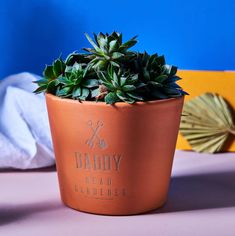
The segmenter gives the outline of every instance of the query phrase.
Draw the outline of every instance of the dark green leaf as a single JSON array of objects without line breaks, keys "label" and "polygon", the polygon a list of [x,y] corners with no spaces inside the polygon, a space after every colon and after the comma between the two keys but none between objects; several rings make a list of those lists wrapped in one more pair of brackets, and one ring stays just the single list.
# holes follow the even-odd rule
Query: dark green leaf
[{"label": "dark green leaf", "polygon": [[112,40],[109,44],[109,51],[112,52],[118,49],[118,44],[117,40]]},{"label": "dark green leaf", "polygon": [[90,88],[97,87],[99,84],[97,79],[86,79],[82,82],[82,86],[87,87],[85,88]]},{"label": "dark green leaf", "polygon": [[184,91],[185,90],[180,89],[180,93],[183,95],[188,95],[190,94]]},{"label": "dark green leaf", "polygon": [[134,98],[133,100],[131,97],[127,97],[129,98],[124,102],[128,102],[126,103],[132,104],[136,102]]},{"label": "dark green leaf", "polygon": [[55,77],[59,77],[60,75],[64,73],[65,68],[65,64],[64,63],[61,59],[56,59],[58,60],[54,61],[53,66],[53,72],[55,76]]},{"label": "dark green leaf", "polygon": [[179,80],[181,80],[181,78],[177,76],[172,76],[171,78],[170,76],[166,82],[169,83],[175,82]]},{"label": "dark green leaf", "polygon": [[98,87],[97,89],[91,90],[91,97],[94,98],[98,96],[100,92]]},{"label": "dark green leaf", "polygon": [[123,56],[125,55],[123,53],[115,52],[112,54],[112,59],[117,59],[122,57]]},{"label": "dark green leaf", "polygon": [[117,89],[116,94],[121,100],[125,102],[130,103],[130,104],[135,102],[135,100],[130,97],[123,92],[119,90],[118,91]]},{"label": "dark green leaf", "polygon": [[113,78],[112,83],[114,87],[119,87],[119,80],[117,75],[114,71],[113,75],[112,80]]},{"label": "dark green leaf", "polygon": [[45,92],[47,88],[47,84],[43,85],[37,88],[34,92],[34,93],[39,94],[37,93]]},{"label": "dark green leaf", "polygon": [[70,53],[65,60],[65,64],[70,65],[72,60],[73,60],[74,57],[78,55],[76,51],[75,51],[71,53]]},{"label": "dark green leaf", "polygon": [[77,87],[79,88],[75,88],[72,93],[72,96],[73,98],[81,96],[82,91],[81,88],[82,87]]},{"label": "dark green leaf", "polygon": [[112,65],[109,65],[107,69],[107,73],[110,78],[112,78],[114,71],[114,69]]},{"label": "dark green leaf", "polygon": [[82,93],[80,97],[81,100],[86,100],[86,99],[89,95],[89,89],[85,88],[82,88]]},{"label": "dark green leaf", "polygon": [[134,74],[136,75],[132,75],[132,76],[128,78],[128,84],[133,84],[137,82],[138,80],[138,74]]},{"label": "dark green leaf", "polygon": [[153,86],[156,87],[162,87],[164,86],[160,83],[153,81],[149,81],[148,84]]},{"label": "dark green leaf", "polygon": [[44,72],[43,73],[44,77],[45,77],[50,80],[50,79],[54,79],[55,77],[53,70],[53,66],[47,65],[45,68]]},{"label": "dark green leaf", "polygon": [[173,95],[181,95],[180,90],[173,88],[165,87],[164,89],[164,93],[165,93],[172,96]]},{"label": "dark green leaf", "polygon": [[113,61],[109,62],[112,63],[110,64],[116,67],[120,67],[121,66],[117,63]]},{"label": "dark green leaf", "polygon": [[54,80],[52,80],[52,81],[48,83],[47,90],[47,92],[54,94],[56,91],[58,83],[58,81]]},{"label": "dark green leaf", "polygon": [[120,46],[120,49],[128,49],[135,45],[137,42],[136,38],[138,37],[136,36],[134,37]]},{"label": "dark green leaf", "polygon": [[106,76],[102,71],[98,71],[97,75],[100,80],[100,81],[109,82],[110,82]]},{"label": "dark green leaf", "polygon": [[119,101],[119,99],[117,95],[116,96],[115,92],[110,92],[105,96],[105,100],[106,104],[112,104],[118,101]]},{"label": "dark green leaf", "polygon": [[155,99],[165,99],[169,98],[169,96],[161,91],[159,90],[152,90],[150,94],[151,94],[151,96]]},{"label": "dark green leaf", "polygon": [[153,80],[160,83],[162,83],[167,80],[168,76],[169,75],[161,75],[157,77]]},{"label": "dark green leaf", "polygon": [[101,68],[105,67],[105,66],[107,62],[105,60],[101,60],[99,61],[92,66],[96,69],[99,68]]},{"label": "dark green leaf", "polygon": [[177,67],[170,65],[164,65],[163,68],[164,72],[171,76],[175,75],[177,72]]},{"label": "dark green leaf", "polygon": [[128,99],[127,98],[125,94],[125,93],[120,90],[118,90],[117,89],[116,94],[120,99],[124,101]]},{"label": "dark green leaf", "polygon": [[155,58],[155,62],[159,65],[163,65],[161,66],[165,65],[165,59],[164,55],[160,56],[159,56]]},{"label": "dark green leaf", "polygon": [[104,37],[99,38],[99,36],[97,39],[101,50],[103,54],[106,55],[103,53],[107,53],[108,52],[107,43],[107,38],[102,38]]},{"label": "dark green leaf", "polygon": [[112,91],[116,89],[115,88],[111,83],[103,82],[101,83],[106,86],[108,89]]},{"label": "dark green leaf", "polygon": [[170,82],[172,83],[167,83],[166,86],[169,87],[180,89],[181,87],[177,84],[174,82]]},{"label": "dark green leaf", "polygon": [[85,35],[87,39],[90,43],[95,49],[96,51],[100,51],[99,47],[95,44],[95,43],[86,32]]},{"label": "dark green leaf", "polygon": [[122,87],[122,89],[124,92],[136,90],[136,87],[133,85],[126,85]]},{"label": "dark green leaf", "polygon": [[144,97],[134,92],[127,92],[127,95],[132,98],[136,100],[143,101],[144,99]]},{"label": "dark green leaf", "polygon": [[150,73],[145,67],[143,70],[143,75],[145,79],[145,80],[149,81],[150,79]]},{"label": "dark green leaf", "polygon": [[141,88],[146,86],[148,85],[142,82],[138,82],[135,86],[137,87],[135,88]]},{"label": "dark green leaf", "polygon": [[71,82],[68,78],[64,77],[60,77],[56,80],[60,83],[66,85],[66,84],[70,84]]},{"label": "dark green leaf", "polygon": [[69,94],[71,90],[71,88],[69,87],[65,87],[57,91],[57,96],[62,96],[63,97],[69,95]]},{"label": "dark green leaf", "polygon": [[122,76],[120,79],[120,84],[121,86],[125,85],[125,84],[127,80],[127,78]]},{"label": "dark green leaf", "polygon": [[40,86],[48,83],[48,80],[44,78],[42,79],[37,81],[33,81],[33,83],[35,83],[39,85]]}]

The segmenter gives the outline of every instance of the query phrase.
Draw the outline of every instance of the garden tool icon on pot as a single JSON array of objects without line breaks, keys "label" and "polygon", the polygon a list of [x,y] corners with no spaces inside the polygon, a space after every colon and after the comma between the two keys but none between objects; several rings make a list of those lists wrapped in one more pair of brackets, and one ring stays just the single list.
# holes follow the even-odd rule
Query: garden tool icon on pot
[{"label": "garden tool icon on pot", "polygon": [[97,123],[96,124],[90,120],[89,120],[87,124],[91,128],[92,132],[92,133],[89,139],[86,140],[86,144],[91,148],[94,148],[96,144],[97,145],[102,149],[105,149],[107,146],[107,144],[104,139],[101,138],[98,133],[99,133],[100,130],[104,125],[102,121],[97,121]]}]

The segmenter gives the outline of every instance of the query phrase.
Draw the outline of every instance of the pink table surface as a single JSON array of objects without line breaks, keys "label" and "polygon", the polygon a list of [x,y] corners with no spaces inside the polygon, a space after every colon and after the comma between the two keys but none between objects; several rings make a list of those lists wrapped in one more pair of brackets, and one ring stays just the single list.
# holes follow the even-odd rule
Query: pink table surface
[{"label": "pink table surface", "polygon": [[235,154],[231,153],[212,155],[199,154],[188,152],[177,151],[175,157],[170,190],[167,204],[159,210],[146,214],[134,216],[124,216],[120,217],[102,216],[78,212],[63,206],[60,200],[56,173],[54,169],[50,169],[41,171],[31,171],[25,172],[5,171],[0,174],[0,236],[35,236],[39,235],[64,236],[82,235],[109,236],[125,235],[144,236],[163,236],[167,235],[182,236],[192,236],[197,235],[214,236],[218,235],[225,236],[235,236]]}]

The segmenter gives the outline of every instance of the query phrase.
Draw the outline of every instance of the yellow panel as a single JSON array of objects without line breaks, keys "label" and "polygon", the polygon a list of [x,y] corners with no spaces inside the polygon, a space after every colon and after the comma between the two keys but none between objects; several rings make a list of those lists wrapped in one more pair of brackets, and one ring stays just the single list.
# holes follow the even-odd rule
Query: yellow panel
[{"label": "yellow panel", "polygon": [[[178,84],[186,91],[191,95],[185,97],[185,101],[186,101],[194,97],[206,92],[212,92],[217,93],[224,97],[230,104],[235,110],[235,72],[229,71],[199,71],[179,70],[177,74],[181,79]],[[191,150],[190,146],[184,138],[179,133],[176,149]],[[235,139],[231,136],[223,150],[224,151],[235,151]]]}]

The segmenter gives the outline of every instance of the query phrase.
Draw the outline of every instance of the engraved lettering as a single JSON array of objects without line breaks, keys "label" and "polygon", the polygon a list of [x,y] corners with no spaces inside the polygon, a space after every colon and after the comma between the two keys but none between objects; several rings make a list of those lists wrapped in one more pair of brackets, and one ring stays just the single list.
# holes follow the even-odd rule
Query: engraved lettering
[{"label": "engraved lettering", "polygon": [[105,171],[106,170],[110,170],[111,169],[110,156],[106,155],[103,157],[103,170]]},{"label": "engraved lettering", "polygon": [[118,196],[118,189],[115,188],[114,191],[114,196]]},{"label": "engraved lettering", "polygon": [[85,162],[84,167],[86,169],[91,169],[90,161],[89,154],[85,153],[85,157],[83,158],[85,158]]},{"label": "engraved lettering", "polygon": [[86,192],[89,196],[90,192],[90,191],[88,187],[87,186]]},{"label": "engraved lettering", "polygon": [[93,154],[76,152],[75,153],[76,168],[79,169],[91,170],[98,171],[118,171],[121,169],[120,168],[122,157],[120,154],[108,155],[109,154],[101,155]]},{"label": "engraved lettering", "polygon": [[107,180],[107,185],[111,185],[112,184],[112,180],[113,179],[109,178]]},{"label": "engraved lettering", "polygon": [[94,165],[94,170],[100,170],[101,168],[101,162],[100,158],[96,155],[94,155],[93,160],[94,162],[93,167]]},{"label": "engraved lettering", "polygon": [[98,184],[103,185],[103,178],[100,178],[100,183]]},{"label": "engraved lettering", "polygon": [[111,193],[111,189],[108,189],[107,191],[107,195],[109,196],[113,195]]},{"label": "engraved lettering", "polygon": [[114,155],[113,158],[115,165],[115,170],[117,171],[121,170],[120,169],[121,155]]},{"label": "engraved lettering", "polygon": [[84,188],[80,187],[80,192],[83,193],[83,189]]},{"label": "engraved lettering", "polygon": [[[88,197],[97,197],[106,198],[108,197],[110,201],[111,199],[112,201],[113,197],[126,197],[127,195],[126,189],[124,188],[119,188],[113,187],[108,185],[109,178],[96,178],[100,180],[98,181],[96,186],[93,185],[91,181],[86,187],[82,186],[77,186],[75,183],[75,192],[81,191],[80,192],[80,193]],[[91,180],[91,178],[89,179]]]},{"label": "engraved lettering", "polygon": [[82,154],[77,152],[75,152],[75,158],[76,164],[76,168],[82,168]]}]

